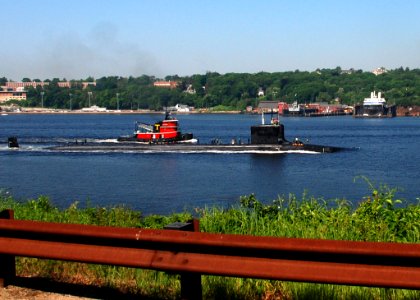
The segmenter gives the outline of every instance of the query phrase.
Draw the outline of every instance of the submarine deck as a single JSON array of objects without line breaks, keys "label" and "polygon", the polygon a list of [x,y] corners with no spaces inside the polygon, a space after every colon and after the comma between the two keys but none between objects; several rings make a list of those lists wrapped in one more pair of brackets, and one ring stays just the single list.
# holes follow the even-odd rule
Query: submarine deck
[{"label": "submarine deck", "polygon": [[219,144],[215,145],[211,144],[155,144],[133,143],[77,143],[51,147],[47,149],[54,151],[62,151],[85,152],[102,151],[115,152],[122,151],[145,152],[159,153],[172,152],[186,153],[209,152],[223,152],[227,153],[231,152],[238,153],[267,152],[267,153],[291,151],[308,151],[322,153],[329,153],[338,151],[343,149],[336,147],[315,145],[307,144],[296,146],[291,143],[275,144]]}]

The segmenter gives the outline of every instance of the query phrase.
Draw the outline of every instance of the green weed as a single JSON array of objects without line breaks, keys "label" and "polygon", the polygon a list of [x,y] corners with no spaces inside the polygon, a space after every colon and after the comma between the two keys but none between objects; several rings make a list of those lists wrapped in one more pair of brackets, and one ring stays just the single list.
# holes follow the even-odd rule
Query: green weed
[{"label": "green weed", "polygon": [[[343,240],[402,242],[420,243],[420,205],[416,204],[409,204],[395,197],[397,190],[383,185],[376,187],[366,178],[361,177],[369,186],[371,193],[359,202],[354,204],[344,199],[327,200],[311,197],[304,193],[300,199],[294,195],[279,197],[267,205],[259,201],[254,194],[241,197],[237,205],[229,208],[211,207],[200,208],[193,212],[186,212],[164,216],[158,215],[144,216],[139,212],[123,206],[117,207],[94,207],[87,203],[74,202],[67,209],[59,209],[52,204],[48,197],[43,196],[25,201],[17,201],[8,194],[0,191],[0,209],[14,209],[16,219],[38,220],[52,222],[74,223],[124,227],[161,228],[173,222],[185,222],[195,216],[200,217],[200,230],[205,232],[287,237],[315,238]],[[153,271],[110,266],[94,265],[24,258],[17,258],[17,274],[51,278],[55,280],[114,288],[127,293],[162,299],[178,299],[180,295],[179,275]],[[210,276],[202,276],[204,299],[397,299],[420,299],[420,292],[414,291],[302,283]]]}]

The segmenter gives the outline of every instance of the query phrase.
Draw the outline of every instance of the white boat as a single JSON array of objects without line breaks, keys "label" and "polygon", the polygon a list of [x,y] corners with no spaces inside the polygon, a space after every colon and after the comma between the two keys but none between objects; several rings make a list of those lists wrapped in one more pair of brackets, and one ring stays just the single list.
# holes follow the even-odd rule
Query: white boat
[{"label": "white boat", "polygon": [[354,117],[375,117],[379,118],[386,117],[396,117],[396,109],[395,105],[388,106],[384,97],[383,98],[381,92],[372,91],[369,98],[365,98],[362,105],[356,105],[354,112]]},{"label": "white boat", "polygon": [[303,111],[300,105],[300,104],[297,103],[297,101],[294,101],[290,107],[289,105],[288,113],[291,115],[301,115]]},{"label": "white boat", "polygon": [[82,111],[85,112],[106,112],[107,110],[108,109],[104,107],[100,107],[96,105],[94,105],[86,108],[82,108]]}]

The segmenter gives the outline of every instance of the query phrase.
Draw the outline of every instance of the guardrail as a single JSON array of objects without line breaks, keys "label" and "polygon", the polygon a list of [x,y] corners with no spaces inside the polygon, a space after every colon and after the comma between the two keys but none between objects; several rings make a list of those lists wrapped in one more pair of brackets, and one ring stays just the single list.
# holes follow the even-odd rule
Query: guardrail
[{"label": "guardrail", "polygon": [[[168,230],[160,230],[136,228],[123,228],[41,222],[33,221],[13,220],[13,211],[3,212],[8,219],[0,219],[0,283],[5,284],[15,276],[15,256],[31,257],[88,263],[113,265],[167,271],[181,274],[181,295],[183,299],[201,299],[201,275],[214,275],[307,282],[382,287],[420,289],[420,244],[340,241],[222,234]],[[198,221],[190,224],[190,229],[198,231]],[[171,229],[178,228],[176,223]]]}]

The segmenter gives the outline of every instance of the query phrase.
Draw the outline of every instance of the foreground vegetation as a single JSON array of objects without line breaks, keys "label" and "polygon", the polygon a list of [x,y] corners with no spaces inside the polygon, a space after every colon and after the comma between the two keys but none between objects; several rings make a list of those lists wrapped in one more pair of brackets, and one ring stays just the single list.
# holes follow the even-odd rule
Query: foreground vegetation
[{"label": "foreground vegetation", "polygon": [[[248,106],[256,107],[261,100],[278,100],[290,103],[296,100],[300,103],[323,102],[335,103],[338,98],[342,104],[353,105],[361,102],[374,90],[382,92],[389,103],[395,104],[399,106],[420,105],[420,69],[398,68],[377,76],[370,72],[364,72],[360,70],[343,70],[339,67],[333,69],[320,69],[310,72],[296,70],[287,72],[234,73],[221,74],[214,72],[181,77],[177,75],[167,76],[163,79],[178,82],[178,86],[173,89],[154,87],[153,82],[159,79],[153,76],[127,77],[112,76],[99,78],[88,78],[83,81],[96,81],[96,86],[88,86],[85,90],[79,82],[72,80],[72,88],[60,88],[57,83],[66,79],[61,80],[57,78],[44,80],[50,83],[46,87],[28,88],[27,101],[17,101],[16,104],[29,107],[68,108],[78,109],[94,104],[112,109],[144,109],[161,110],[163,106],[173,106],[179,103],[186,104],[199,108],[214,108],[219,106],[227,110],[243,110]],[[0,80],[0,86],[9,80],[3,76]],[[23,81],[41,81],[38,79],[22,78]],[[264,96],[258,96],[260,89],[264,92]]]},{"label": "foreground vegetation", "polygon": [[[201,230],[207,232],[293,237],[315,238],[345,240],[407,242],[420,243],[420,205],[404,203],[395,197],[396,190],[383,186],[376,188],[371,186],[373,193],[354,205],[345,200],[334,200],[328,201],[303,195],[300,200],[294,195],[274,200],[271,204],[263,204],[253,195],[241,197],[238,207],[226,208],[208,208],[198,209],[194,212],[187,212],[165,216],[142,216],[140,212],[121,207],[80,207],[80,203],[74,203],[66,209],[61,210],[54,206],[46,196],[24,202],[17,201],[5,194],[0,195],[0,210],[10,208],[15,211],[15,218],[56,222],[88,224],[127,227],[161,228],[170,223],[177,221],[186,221],[194,217],[200,218]],[[179,276],[160,272],[117,267],[92,265],[22,258],[17,260],[17,273],[21,276],[33,276],[51,278],[57,281],[86,284],[112,288],[133,296],[164,299],[177,299],[180,295]],[[298,283],[211,276],[203,276],[203,293],[205,299],[347,299],[420,299],[420,291],[401,290]]]}]

